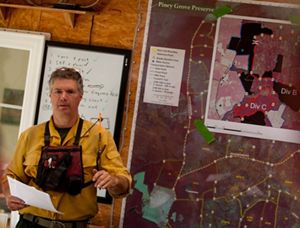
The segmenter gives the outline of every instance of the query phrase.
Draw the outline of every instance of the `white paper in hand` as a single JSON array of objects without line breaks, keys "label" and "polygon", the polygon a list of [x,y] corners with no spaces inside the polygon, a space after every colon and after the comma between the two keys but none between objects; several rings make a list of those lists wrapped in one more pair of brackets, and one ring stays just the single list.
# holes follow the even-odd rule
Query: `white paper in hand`
[{"label": "white paper in hand", "polygon": [[21,199],[28,205],[32,206],[51,211],[56,213],[63,214],[63,213],[56,210],[51,200],[50,196],[46,193],[38,190],[33,187],[26,185],[19,181],[8,176],[8,181],[11,195],[15,196]]}]

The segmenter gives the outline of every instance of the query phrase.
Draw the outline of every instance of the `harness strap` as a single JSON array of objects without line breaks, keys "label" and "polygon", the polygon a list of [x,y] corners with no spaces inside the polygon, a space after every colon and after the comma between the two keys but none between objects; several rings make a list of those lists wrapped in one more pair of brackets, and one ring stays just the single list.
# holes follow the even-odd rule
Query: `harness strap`
[{"label": "harness strap", "polygon": [[50,136],[49,125],[49,121],[47,121],[45,126],[45,130],[44,135],[45,146],[49,146],[50,144]]},{"label": "harness strap", "polygon": [[83,123],[83,119],[81,118],[80,118],[78,126],[77,131],[75,138],[75,140],[73,145],[74,145],[78,146],[79,144],[80,136],[82,128]]},{"label": "harness strap", "polygon": [[[73,144],[73,145],[78,146],[79,144],[80,136],[83,124],[83,120],[84,119],[80,118],[76,134],[74,143]],[[49,125],[49,121],[47,121],[45,127],[44,138],[45,146],[49,146],[50,144],[50,134]]]}]

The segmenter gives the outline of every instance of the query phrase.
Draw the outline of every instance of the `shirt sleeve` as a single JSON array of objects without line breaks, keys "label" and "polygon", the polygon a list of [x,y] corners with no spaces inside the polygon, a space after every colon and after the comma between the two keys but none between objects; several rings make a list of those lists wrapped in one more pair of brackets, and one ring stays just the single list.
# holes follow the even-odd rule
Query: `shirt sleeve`
[{"label": "shirt sleeve", "polygon": [[7,180],[6,176],[11,176],[11,177],[20,181],[24,183],[26,183],[30,180],[29,179],[25,172],[23,164],[25,160],[25,157],[24,157],[26,149],[26,134],[23,132],[20,136],[17,142],[12,158],[5,171],[5,174],[3,178],[4,180],[2,181],[6,181]]},{"label": "shirt sleeve", "polygon": [[100,164],[100,168],[105,170],[111,174],[114,175],[121,176],[125,177],[128,181],[129,185],[129,187],[128,191],[120,195],[115,195],[110,193],[113,197],[117,198],[126,196],[129,192],[132,181],[132,178],[128,170],[124,165],[121,157],[119,152],[118,152],[113,138],[110,132],[105,130],[101,135],[101,149],[103,150],[100,159],[101,157]]}]

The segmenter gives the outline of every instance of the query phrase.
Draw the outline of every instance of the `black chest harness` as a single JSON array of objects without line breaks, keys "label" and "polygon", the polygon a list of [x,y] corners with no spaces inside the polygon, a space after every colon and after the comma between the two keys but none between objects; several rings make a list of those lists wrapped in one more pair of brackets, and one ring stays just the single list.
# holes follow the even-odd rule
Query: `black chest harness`
[{"label": "black chest harness", "polygon": [[67,192],[72,195],[75,195],[81,192],[81,189],[87,186],[93,182],[84,183],[83,169],[82,158],[82,148],[79,144],[80,136],[83,124],[83,120],[80,118],[75,138],[73,145],[69,146],[50,146],[50,140],[49,121],[46,123],[44,136],[45,144],[42,148],[41,156],[39,161],[36,179],[35,178],[35,183],[44,190],[51,190],[61,192]]}]

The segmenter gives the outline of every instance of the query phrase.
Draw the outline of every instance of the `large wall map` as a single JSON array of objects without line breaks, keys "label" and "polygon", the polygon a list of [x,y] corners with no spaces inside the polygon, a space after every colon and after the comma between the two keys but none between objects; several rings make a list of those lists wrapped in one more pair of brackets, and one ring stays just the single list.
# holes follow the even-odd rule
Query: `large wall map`
[{"label": "large wall map", "polygon": [[[214,133],[215,141],[209,145],[194,124],[195,120],[204,121],[213,55],[217,21],[214,17],[214,11],[221,3],[213,1],[160,1],[156,0],[149,3],[149,19],[146,34],[142,71],[140,77],[139,98],[137,102],[133,137],[131,147],[130,169],[134,179],[133,189],[124,206],[122,227],[228,227],[232,228],[237,227],[300,227],[300,144],[230,134]],[[185,57],[178,106],[174,106],[143,102],[150,50],[154,46],[185,51]],[[296,12],[290,7],[233,3],[226,3],[232,10],[232,14],[250,17],[265,17],[278,20],[285,20]],[[275,62],[269,63],[256,58],[251,66],[246,59],[242,61],[243,65],[254,71],[261,69],[257,74],[262,75],[267,71],[272,71],[273,78],[278,77],[280,63],[285,56],[276,55]],[[297,45],[299,38],[299,28],[294,26],[295,35],[283,36],[282,39],[297,36],[293,62],[289,69],[296,74],[300,73],[300,51]],[[242,94],[246,90],[253,93],[259,80],[253,77],[251,89],[247,80],[240,80],[238,88]],[[289,85],[295,86],[299,85],[299,80],[294,82],[284,80],[277,83],[278,88],[290,89]],[[267,75],[260,78],[267,83],[276,83]],[[233,31],[232,24],[228,20],[228,30]],[[238,32],[241,27],[236,26],[236,37],[240,37]],[[218,48],[221,52],[226,50],[225,45]],[[266,24],[269,29],[276,31],[270,24]],[[291,114],[291,121],[299,121]],[[269,39],[267,35],[258,39]],[[235,50],[233,44],[228,50]],[[235,66],[236,73],[241,67]],[[288,31],[288,26],[283,28]],[[277,107],[281,108],[278,101]]]}]

